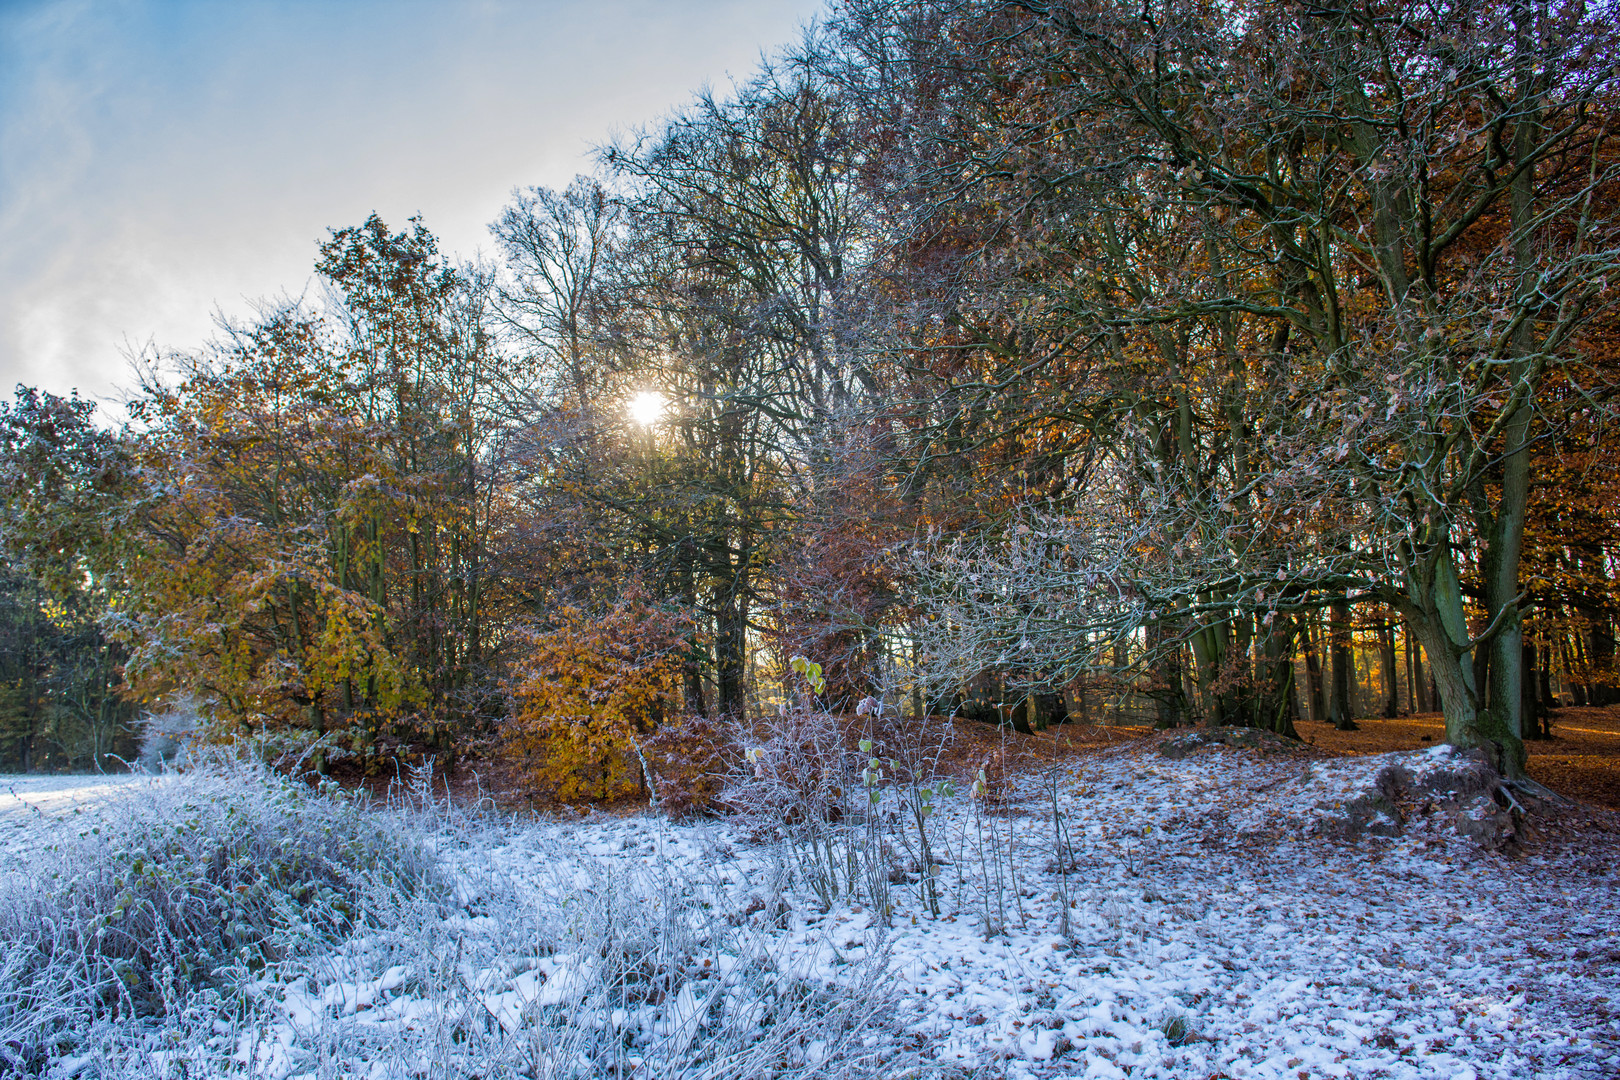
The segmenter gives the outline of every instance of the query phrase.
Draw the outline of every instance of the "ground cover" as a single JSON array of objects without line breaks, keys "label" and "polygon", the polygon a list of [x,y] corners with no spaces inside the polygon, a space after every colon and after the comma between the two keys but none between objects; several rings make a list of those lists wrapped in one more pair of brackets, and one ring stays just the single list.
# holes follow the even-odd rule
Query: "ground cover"
[{"label": "ground cover", "polygon": [[[42,1048],[7,1015],[13,1058],[46,1076],[740,1076],[767,1060],[773,1075],[923,1077],[1607,1077],[1620,1073],[1620,922],[1614,915],[1616,816],[1575,806],[1551,811],[1514,855],[1457,829],[1473,802],[1421,794],[1465,767],[1445,746],[1384,756],[1221,745],[1181,731],[1115,744],[1116,731],[1039,765],[1035,735],[985,798],[940,795],[932,822],[940,914],[925,904],[921,867],[897,852],[881,911],[865,887],[822,902],[800,852],[761,839],[736,819],[675,824],[646,813],[469,818],[448,807],[389,811],[388,830],[430,855],[449,892],[377,906],[386,916],[241,976],[235,991],[198,996],[167,1014],[83,1026],[76,1044]],[[5,876],[8,890],[39,871],[41,843],[72,844],[92,817],[106,826],[128,819],[128,804],[114,799],[11,820]],[[970,773],[992,743],[955,748]],[[175,800],[176,791],[132,788],[125,796]]]},{"label": "ground cover", "polygon": [[[1571,798],[1611,809],[1620,809],[1620,706],[1602,707],[1569,707],[1552,710],[1552,739],[1527,741],[1529,775],[1538,781]],[[1358,718],[1358,731],[1340,732],[1326,724],[1300,724],[1301,735],[1320,748],[1347,753],[1376,753],[1430,746],[1444,740],[1444,721],[1439,713],[1427,713],[1391,719]]]}]

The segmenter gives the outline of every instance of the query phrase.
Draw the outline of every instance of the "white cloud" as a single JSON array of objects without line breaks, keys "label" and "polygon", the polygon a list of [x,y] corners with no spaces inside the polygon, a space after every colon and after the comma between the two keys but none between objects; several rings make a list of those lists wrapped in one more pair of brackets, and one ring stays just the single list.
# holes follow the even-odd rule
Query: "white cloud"
[{"label": "white cloud", "polygon": [[194,3],[134,0],[122,3],[55,2],[12,5],[0,18],[0,221],[0,386],[16,381],[107,396],[129,381],[120,350],[126,340],[190,349],[210,335],[212,309],[244,314],[253,298],[302,290],[326,228],[358,223],[374,209],[393,225],[420,211],[448,250],[468,255],[489,243],[485,230],[514,186],[563,183],[588,166],[588,147],[671,110],[704,84],[751,72],[760,52],[788,42],[820,5],[812,0],[609,0],[538,3]]}]

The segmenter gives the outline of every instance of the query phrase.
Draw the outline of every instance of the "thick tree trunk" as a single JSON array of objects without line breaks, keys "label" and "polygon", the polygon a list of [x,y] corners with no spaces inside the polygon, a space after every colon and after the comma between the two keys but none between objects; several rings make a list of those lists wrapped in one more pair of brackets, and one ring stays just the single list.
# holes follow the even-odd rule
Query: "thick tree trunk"
[{"label": "thick tree trunk", "polygon": [[[1482,690],[1489,685],[1487,706],[1493,715],[1491,723],[1522,739],[1525,726],[1522,616],[1520,610],[1520,568],[1530,475],[1531,395],[1525,394],[1513,409],[1502,432],[1500,493],[1482,566],[1486,596],[1486,616],[1498,629],[1489,644],[1489,678],[1478,683]],[[1522,168],[1512,183],[1510,205],[1513,250],[1517,273],[1516,302],[1525,310],[1534,305],[1540,284],[1534,248],[1535,174],[1533,166]],[[1535,76],[1531,59],[1532,18],[1525,3],[1515,4],[1515,54],[1519,57],[1516,93],[1526,112],[1515,124],[1513,150],[1518,161],[1533,160],[1539,129],[1534,114]],[[1511,338],[1511,374],[1515,390],[1532,377],[1533,319],[1523,318]]]},{"label": "thick tree trunk", "polygon": [[695,661],[689,659],[683,662],[682,669],[683,704],[687,715],[697,717],[706,717],[708,713],[703,690],[701,670]]},{"label": "thick tree trunk", "polygon": [[1404,675],[1406,682],[1408,709],[1408,713],[1415,713],[1420,711],[1418,704],[1417,685],[1414,674],[1413,659],[1413,645],[1410,631],[1402,623],[1402,654],[1404,662]]},{"label": "thick tree trunk", "polygon": [[1586,665],[1590,673],[1587,691],[1589,703],[1595,706],[1605,706],[1615,704],[1617,699],[1614,683],[1614,664],[1616,649],[1616,640],[1606,612],[1594,609],[1590,617],[1586,645]]},{"label": "thick tree trunk", "polygon": [[1578,628],[1570,639],[1566,640],[1565,647],[1567,653],[1566,668],[1570,673],[1571,692],[1576,706],[1586,706],[1594,703],[1589,692],[1591,688],[1589,667],[1584,647],[1584,633]]},{"label": "thick tree trunk", "polygon": [[1182,678],[1180,645],[1165,649],[1166,632],[1163,624],[1155,622],[1147,627],[1147,644],[1150,652],[1157,657],[1152,666],[1156,715],[1155,727],[1170,728],[1181,724],[1184,696]]},{"label": "thick tree trunk", "polygon": [[1447,741],[1457,747],[1483,749],[1493,766],[1510,778],[1523,775],[1524,747],[1518,732],[1509,729],[1500,713],[1482,709],[1474,676],[1470,633],[1461,592],[1448,546],[1433,551],[1423,574],[1410,582],[1408,594],[1387,594],[1384,598],[1399,609],[1418,634],[1427,653],[1445,719]]},{"label": "thick tree trunk", "polygon": [[1524,675],[1521,685],[1522,693],[1521,712],[1525,723],[1520,736],[1527,740],[1541,740],[1551,737],[1544,724],[1546,713],[1541,701],[1539,687],[1545,674],[1545,669],[1537,664],[1536,648],[1532,642],[1526,642],[1523,647],[1523,657],[1522,664]]},{"label": "thick tree trunk", "polygon": [[1202,711],[1202,723],[1207,726],[1219,726],[1226,722],[1224,711],[1225,705],[1224,696],[1217,690],[1228,647],[1227,623],[1215,622],[1199,629],[1191,636],[1191,646],[1196,664],[1199,705]]},{"label": "thick tree trunk", "polygon": [[1540,663],[1538,665],[1538,677],[1540,697],[1540,713],[1545,719],[1550,710],[1559,706],[1559,700],[1554,694],[1552,682],[1552,671],[1554,658],[1550,644],[1544,639],[1539,648]]}]

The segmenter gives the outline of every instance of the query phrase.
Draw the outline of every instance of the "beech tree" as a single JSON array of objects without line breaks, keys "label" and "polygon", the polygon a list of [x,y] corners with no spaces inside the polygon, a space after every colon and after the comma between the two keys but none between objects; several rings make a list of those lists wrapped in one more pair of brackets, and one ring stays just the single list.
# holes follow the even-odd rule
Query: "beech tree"
[{"label": "beech tree", "polygon": [[453,750],[462,735],[500,709],[494,661],[509,603],[494,567],[500,484],[500,435],[490,394],[501,385],[502,359],[486,329],[477,279],[445,264],[421,222],[395,234],[374,216],[361,226],[336,231],[322,247],[318,270],[334,292],[323,311],[292,305],[270,308],[202,353],[172,358],[178,381],[152,380],[132,408],[140,430],[133,444],[143,487],[140,517],[127,550],[118,553],[125,593],[114,627],[131,647],[127,678],[136,693],[155,698],[173,687],[197,691],[208,703],[217,731],[340,733],[353,748],[371,755],[386,734]]},{"label": "beech tree", "polygon": [[[569,491],[598,505],[604,523],[620,534],[624,563],[696,613],[719,712],[740,714],[746,707],[746,664],[762,587],[795,514],[793,489],[805,476],[804,462],[828,425],[849,414],[874,384],[850,336],[848,297],[865,224],[852,175],[861,152],[845,125],[840,103],[806,69],[766,69],[728,101],[707,94],[668,123],[603,152],[603,161],[621,195],[623,228],[595,285],[589,348],[600,380],[612,391],[567,417],[558,413],[535,452]],[[539,199],[511,208],[500,227],[503,237],[560,236],[550,202]],[[670,405],[653,429],[638,432],[614,411],[635,392],[658,392]],[[550,309],[561,310],[570,285],[555,273],[543,276]],[[687,701],[696,707],[702,698],[688,682]]]},{"label": "beech tree", "polygon": [[[1455,743],[1483,747],[1511,773],[1520,768],[1517,605],[1526,471],[1548,372],[1583,362],[1582,331],[1606,302],[1616,251],[1612,224],[1599,209],[1614,181],[1605,139],[1614,79],[1609,22],[1582,9],[1459,4],[1392,14],[1373,7],[1260,3],[1244,6],[997,3],[959,8],[959,54],[998,74],[941,135],[981,149],[960,155],[951,183],[1008,208],[965,265],[996,291],[1008,334],[975,333],[979,355],[1005,354],[1008,374],[978,379],[979,399],[1023,407],[1042,374],[1093,356],[1065,403],[1073,420],[1109,437],[1094,453],[1128,458],[1202,428],[1187,474],[1144,482],[1158,465],[1072,484],[1068,504],[1114,502],[1157,531],[1126,530],[1152,560],[1132,559],[1128,589],[1144,618],[1179,612],[1194,643],[1221,626],[1240,635],[1248,611],[1274,626],[1335,597],[1393,605],[1425,643]],[[1135,350],[1173,372],[1160,383],[1095,378],[1108,357]],[[1477,554],[1483,588],[1479,616],[1471,627],[1458,569],[1466,554]],[[1495,694],[1474,682],[1474,650],[1492,650]],[[1023,415],[1058,415],[1039,403]]]}]

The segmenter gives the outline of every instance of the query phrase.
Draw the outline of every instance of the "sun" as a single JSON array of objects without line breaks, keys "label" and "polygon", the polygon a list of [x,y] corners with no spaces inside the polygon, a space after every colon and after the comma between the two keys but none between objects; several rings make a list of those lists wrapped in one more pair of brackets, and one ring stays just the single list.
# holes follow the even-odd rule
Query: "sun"
[{"label": "sun", "polygon": [[639,425],[651,427],[662,420],[668,408],[668,402],[665,395],[657,391],[644,391],[634,396],[627,404],[627,410],[631,419]]}]

